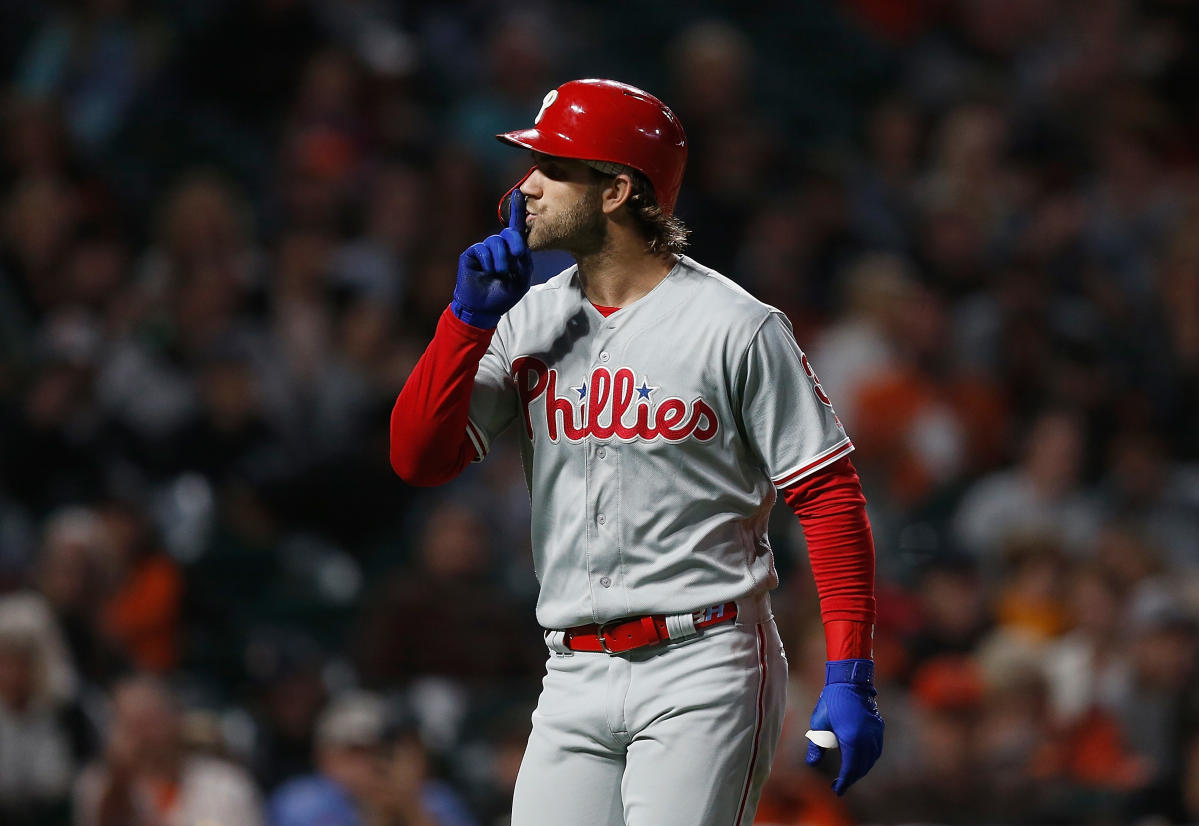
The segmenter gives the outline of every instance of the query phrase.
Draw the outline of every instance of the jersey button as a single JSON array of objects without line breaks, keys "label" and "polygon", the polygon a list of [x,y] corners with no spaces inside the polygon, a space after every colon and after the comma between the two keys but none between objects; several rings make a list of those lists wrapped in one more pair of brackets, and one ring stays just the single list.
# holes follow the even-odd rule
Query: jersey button
[{"label": "jersey button", "polygon": [[606,363],[610,360],[610,354],[606,351],[601,351],[599,355],[600,361]]},{"label": "jersey button", "polygon": [[600,583],[602,587],[607,588],[611,586],[612,582],[611,577],[605,576],[600,579]]},{"label": "jersey button", "polygon": [[602,446],[598,448],[597,453],[598,458],[602,460],[602,459],[606,458],[606,449]]},{"label": "jersey button", "polygon": [[597,517],[597,523],[601,525],[606,524],[606,518],[604,514],[599,514]]}]

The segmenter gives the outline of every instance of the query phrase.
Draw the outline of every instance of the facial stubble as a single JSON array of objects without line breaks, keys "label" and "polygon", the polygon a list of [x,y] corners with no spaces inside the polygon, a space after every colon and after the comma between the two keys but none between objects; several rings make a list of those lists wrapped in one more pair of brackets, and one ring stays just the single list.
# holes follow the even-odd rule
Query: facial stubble
[{"label": "facial stubble", "polygon": [[528,239],[529,248],[533,251],[556,249],[564,250],[576,257],[591,255],[602,249],[607,237],[607,225],[601,209],[601,187],[590,187],[558,219],[550,219],[540,214],[536,219]]}]

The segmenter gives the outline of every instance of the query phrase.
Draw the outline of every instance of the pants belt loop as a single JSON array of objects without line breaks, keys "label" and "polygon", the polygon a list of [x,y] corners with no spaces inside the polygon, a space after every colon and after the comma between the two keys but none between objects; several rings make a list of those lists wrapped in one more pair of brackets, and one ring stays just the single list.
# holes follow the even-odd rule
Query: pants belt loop
[{"label": "pants belt loop", "polygon": [[572,650],[566,645],[565,638],[565,631],[559,630],[545,630],[544,635],[547,646],[550,650],[560,654],[573,654]]},{"label": "pants belt loop", "polygon": [[666,616],[665,621],[669,639],[673,641],[693,636],[697,633],[695,625],[695,618],[693,613],[687,613],[685,614],[675,614]]}]

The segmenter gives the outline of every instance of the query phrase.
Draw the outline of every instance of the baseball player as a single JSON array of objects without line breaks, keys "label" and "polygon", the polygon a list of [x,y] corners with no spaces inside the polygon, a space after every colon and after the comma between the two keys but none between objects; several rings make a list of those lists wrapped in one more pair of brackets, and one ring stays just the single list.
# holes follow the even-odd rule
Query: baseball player
[{"label": "baseball player", "polygon": [[[686,138],[677,117],[659,100],[638,88],[607,80],[576,80],[548,92],[532,128],[498,135],[499,140],[532,151],[533,168],[502,201],[508,227],[462,253],[453,297],[426,351],[399,395],[391,419],[391,462],[397,474],[414,485],[439,485],[486,456],[495,439],[511,425],[518,434],[531,501],[534,561],[540,585],[537,614],[551,653],[513,801],[513,826],[681,826],[750,824],[776,747],[784,712],[787,664],[770,608],[769,593],[779,583],[765,528],[778,490],[795,511],[804,529],[820,598],[828,649],[827,680],[810,721],[808,763],[839,747],[841,769],[832,787],[839,795],[871,768],[881,752],[883,728],[873,688],[874,550],[859,480],[848,458],[853,447],[784,316],[721,275],[680,254],[687,231],[673,214],[686,160]],[[566,249],[578,264],[530,289],[530,250]]]}]

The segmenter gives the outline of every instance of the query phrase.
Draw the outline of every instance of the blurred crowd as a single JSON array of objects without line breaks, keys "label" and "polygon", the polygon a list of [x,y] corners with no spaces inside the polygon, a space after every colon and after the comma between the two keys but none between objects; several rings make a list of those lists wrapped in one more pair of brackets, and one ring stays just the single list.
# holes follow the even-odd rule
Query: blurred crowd
[{"label": "blurred crowd", "polygon": [[[880,764],[842,800],[803,761],[806,720],[823,679],[823,636],[798,524],[782,507],[771,532],[784,583],[773,599],[792,665],[792,709],[758,824],[983,823],[1199,823],[1199,96],[1199,7],[1184,0],[872,0],[765,2],[737,13],[712,2],[389,2],[385,0],[10,0],[0,5],[0,758],[0,823],[12,826],[220,823],[244,826],[497,826],[504,824],[546,653],[533,614],[527,495],[514,443],[441,490],[410,490],[387,467],[388,411],[450,297],[458,253],[496,228],[494,201],[530,164],[491,135],[530,123],[546,91],[572,77],[609,76],[655,91],[680,115],[692,147],[678,212],[692,230],[690,254],[786,312],[855,443],[878,549],[877,665],[888,740]],[[570,263],[546,253],[535,262],[541,280]]]}]

